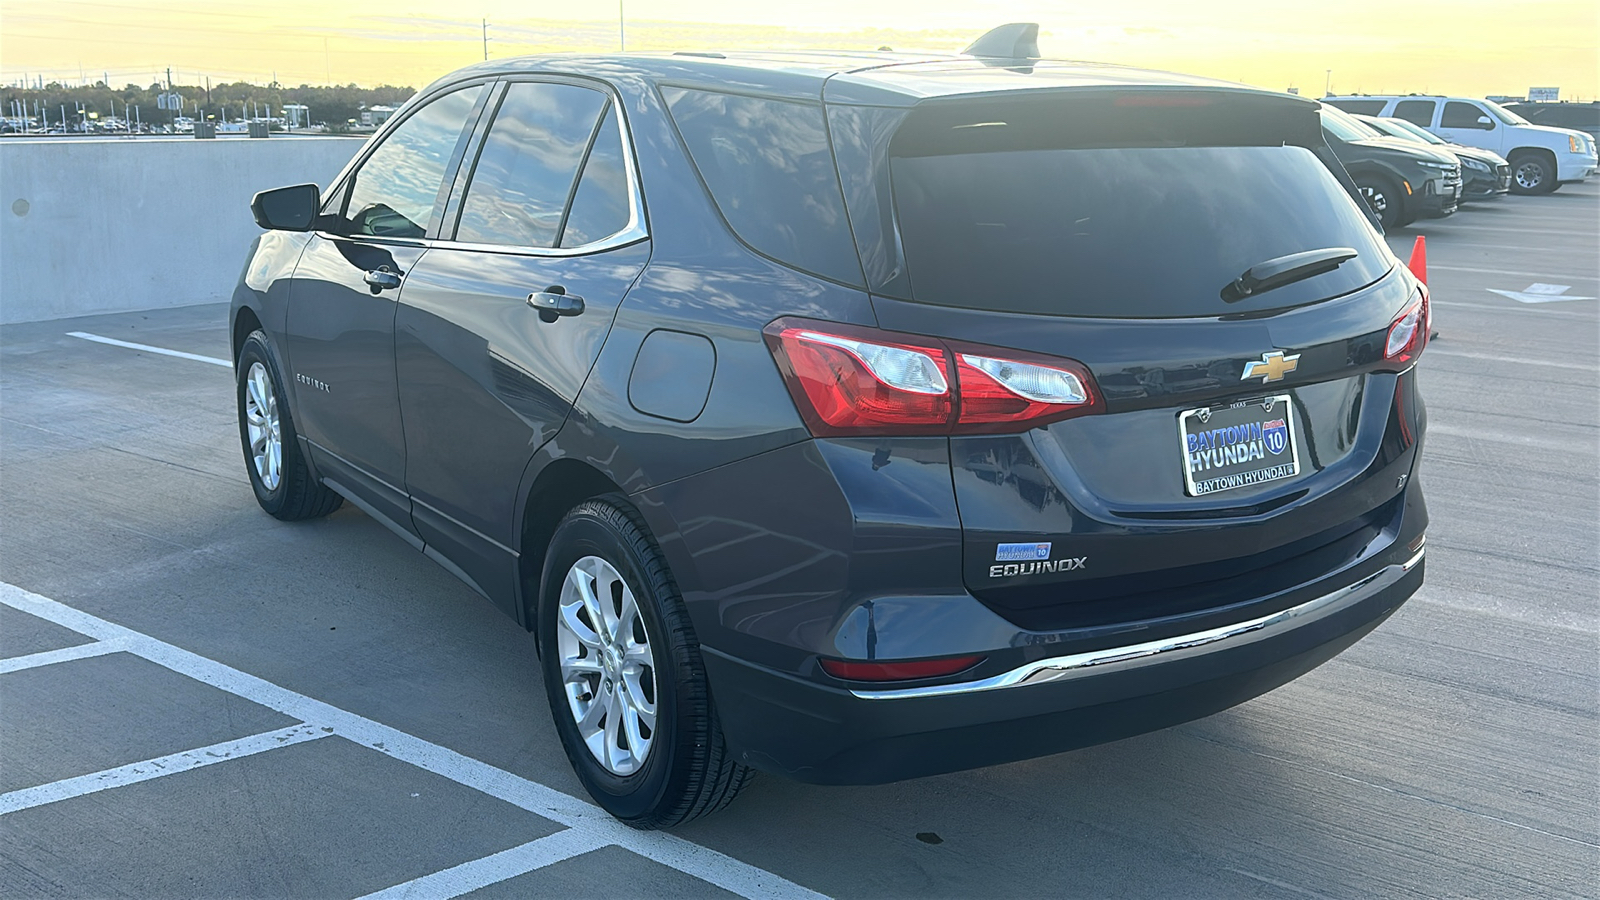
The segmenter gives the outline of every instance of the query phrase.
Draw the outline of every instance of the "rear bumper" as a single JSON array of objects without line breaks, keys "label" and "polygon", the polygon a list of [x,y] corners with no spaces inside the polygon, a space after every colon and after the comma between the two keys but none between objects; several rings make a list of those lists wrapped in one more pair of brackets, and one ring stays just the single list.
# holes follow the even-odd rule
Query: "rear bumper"
[{"label": "rear bumper", "polygon": [[886,690],[824,686],[708,650],[705,659],[730,743],[744,763],[808,782],[851,784],[881,783],[1031,758],[1119,739],[1212,714],[1274,689],[1333,657],[1382,622],[1421,586],[1424,568],[1422,550],[1403,560],[1396,556],[1373,572],[1276,613],[1214,629],[1149,642],[1038,660],[980,680]]}]

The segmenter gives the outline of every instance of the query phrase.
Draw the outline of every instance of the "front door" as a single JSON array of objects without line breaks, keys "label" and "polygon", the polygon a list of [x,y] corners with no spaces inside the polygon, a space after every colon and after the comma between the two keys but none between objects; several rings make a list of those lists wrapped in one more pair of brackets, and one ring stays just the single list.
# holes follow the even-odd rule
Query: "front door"
[{"label": "front door", "polygon": [[286,340],[297,424],[323,477],[405,531],[414,531],[403,492],[405,453],[394,365],[394,319],[400,287],[427,249],[423,239],[437,217],[444,180],[464,146],[469,124],[485,86],[477,85],[446,94],[423,105],[392,129],[349,177],[331,193],[294,275],[286,324]]},{"label": "front door", "polygon": [[514,514],[520,481],[532,455],[561,428],[609,332],[616,308],[648,259],[641,206],[616,105],[606,91],[568,82],[524,81],[509,84],[474,160],[463,164],[457,193],[437,244],[411,271],[401,296],[395,332],[400,403],[408,455],[405,481],[413,501],[413,518],[423,539],[495,601],[507,606],[515,594],[517,531]]}]

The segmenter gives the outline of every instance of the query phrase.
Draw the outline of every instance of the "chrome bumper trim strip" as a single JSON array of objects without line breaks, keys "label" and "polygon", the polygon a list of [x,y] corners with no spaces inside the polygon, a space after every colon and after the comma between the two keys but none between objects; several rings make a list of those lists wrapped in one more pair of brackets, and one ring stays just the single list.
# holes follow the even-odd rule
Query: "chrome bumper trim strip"
[{"label": "chrome bumper trim strip", "polygon": [[1111,671],[1123,671],[1224,650],[1270,638],[1337,613],[1393,585],[1422,560],[1426,550],[1421,546],[1405,563],[1392,564],[1357,582],[1289,609],[1231,625],[1149,642],[1034,661],[1004,673],[975,681],[893,689],[852,689],[853,696],[867,700],[892,700],[940,697],[1063,681]]}]

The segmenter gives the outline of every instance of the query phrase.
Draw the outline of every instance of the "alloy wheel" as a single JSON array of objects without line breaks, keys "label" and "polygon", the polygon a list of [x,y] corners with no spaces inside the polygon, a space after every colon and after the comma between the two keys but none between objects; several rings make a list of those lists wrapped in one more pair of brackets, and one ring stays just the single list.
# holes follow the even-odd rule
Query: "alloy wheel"
[{"label": "alloy wheel", "polygon": [[247,374],[245,408],[246,424],[251,456],[256,474],[264,488],[269,492],[277,489],[282,479],[282,458],[281,425],[272,380],[264,365],[259,361],[252,364]]},{"label": "alloy wheel", "polygon": [[633,593],[616,568],[600,557],[585,556],[574,563],[563,580],[556,624],[559,662],[563,691],[580,736],[596,760],[612,775],[626,776],[638,771],[647,758],[654,740],[657,713],[655,667],[649,632]]}]

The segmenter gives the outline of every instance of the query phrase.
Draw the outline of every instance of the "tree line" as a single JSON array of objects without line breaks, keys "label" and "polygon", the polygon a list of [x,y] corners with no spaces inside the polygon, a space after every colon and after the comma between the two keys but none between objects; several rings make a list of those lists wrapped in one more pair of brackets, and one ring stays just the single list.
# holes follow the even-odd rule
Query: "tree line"
[{"label": "tree line", "polygon": [[[59,122],[64,108],[68,125],[76,125],[81,107],[85,118],[90,111],[102,118],[131,118],[130,107],[137,107],[139,120],[149,126],[169,125],[179,115],[202,119],[213,115],[218,122],[250,117],[269,108],[272,116],[281,116],[284,104],[306,105],[312,123],[324,124],[331,130],[347,130],[352,120],[359,122],[362,109],[377,106],[398,106],[415,93],[414,87],[386,85],[368,88],[356,85],[287,87],[277,83],[259,85],[246,82],[219,83],[210,85],[174,85],[170,90],[158,82],[144,87],[131,83],[118,90],[101,81],[89,86],[72,86],[51,82],[35,88],[10,86],[0,89],[0,115],[13,116],[18,103],[30,118],[38,108],[52,126]],[[182,98],[182,111],[159,109],[158,95],[176,93]]]}]

